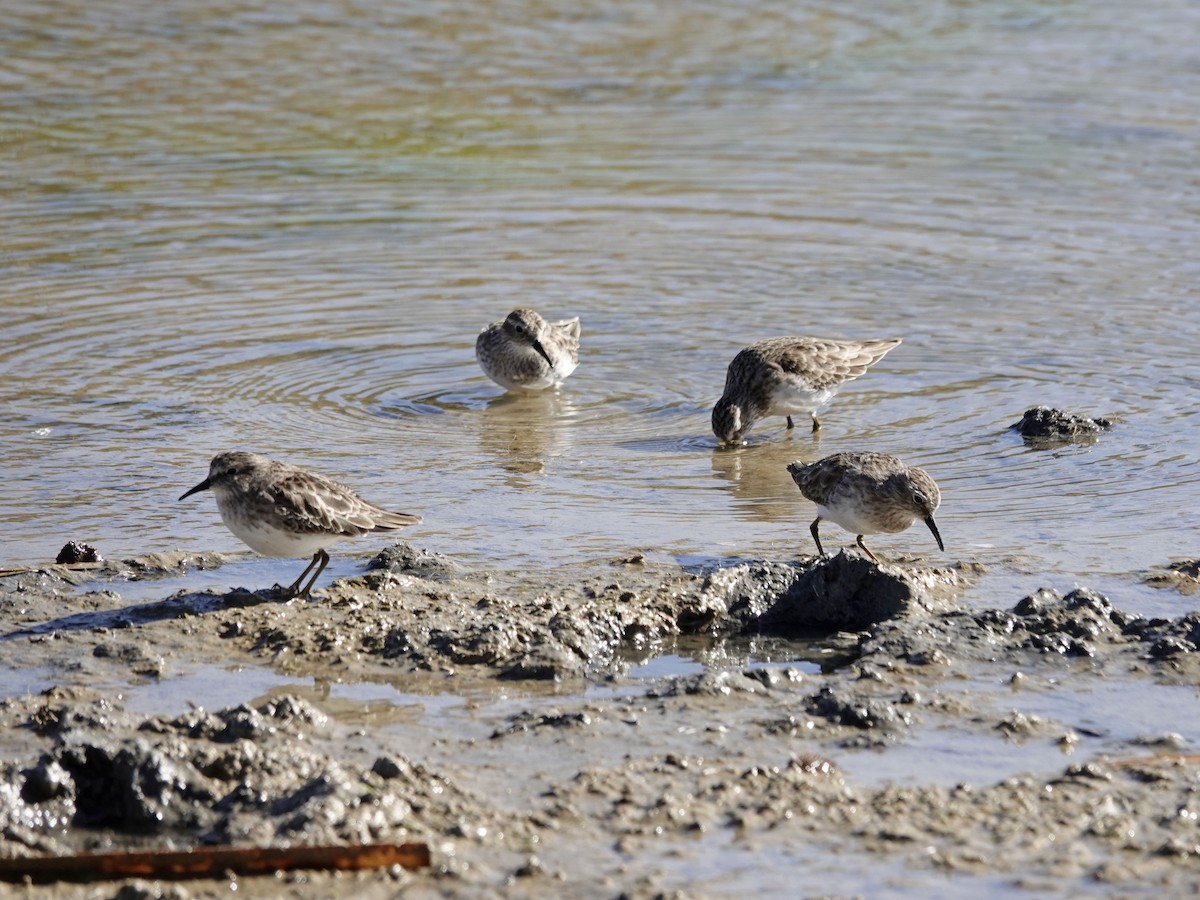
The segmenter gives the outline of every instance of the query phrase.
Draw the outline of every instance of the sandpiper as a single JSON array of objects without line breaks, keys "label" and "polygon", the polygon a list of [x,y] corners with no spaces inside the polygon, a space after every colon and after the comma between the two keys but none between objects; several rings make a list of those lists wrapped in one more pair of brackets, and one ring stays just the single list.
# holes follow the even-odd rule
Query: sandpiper
[{"label": "sandpiper", "polygon": [[810,414],[814,433],[821,427],[816,412],[831,400],[841,384],[858,377],[900,343],[901,339],[846,341],[799,336],[770,338],[753,343],[739,352],[728,367],[724,392],[712,411],[712,429],[723,444],[738,445],[756,420],[773,415],[786,415],[788,429],[794,428],[793,414]]},{"label": "sandpiper", "polygon": [[553,323],[548,322],[532,309],[520,308],[514,310],[502,321],[494,322],[482,330],[476,341],[476,356],[484,372],[495,382],[509,391],[535,391],[557,386],[573,372],[578,364],[580,321],[577,317]]},{"label": "sandpiper", "polygon": [[810,529],[820,555],[824,555],[818,530],[821,519],[828,519],[857,535],[857,543],[872,560],[879,561],[863,542],[864,534],[895,533],[906,529],[921,518],[932,532],[941,551],[945,549],[933,516],[940,503],[940,490],[930,475],[921,468],[907,466],[895,456],[869,452],[845,452],[829,456],[811,464],[795,461],[786,467],[805,498],[817,504],[817,517],[811,524]]},{"label": "sandpiper", "polygon": [[[260,554],[272,557],[312,557],[311,562],[285,593],[290,597],[307,597],[330,558],[324,548],[341,539],[376,531],[385,532],[423,521],[420,516],[386,511],[360,498],[352,489],[313,471],[247,452],[233,451],[218,454],[211,462],[208,477],[178,498],[183,499],[202,490],[213,490],[222,520],[233,534]],[[314,566],[316,570],[304,589],[299,586]]]}]

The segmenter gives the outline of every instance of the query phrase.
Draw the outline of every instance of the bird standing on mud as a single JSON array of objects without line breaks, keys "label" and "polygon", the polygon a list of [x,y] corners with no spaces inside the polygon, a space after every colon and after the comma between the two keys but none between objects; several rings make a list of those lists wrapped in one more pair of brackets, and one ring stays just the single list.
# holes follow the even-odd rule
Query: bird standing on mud
[{"label": "bird standing on mud", "polygon": [[811,464],[795,461],[786,467],[805,498],[817,504],[817,518],[809,526],[819,554],[824,555],[817,527],[823,519],[828,519],[857,535],[857,543],[871,560],[879,561],[863,542],[864,534],[903,532],[919,518],[928,526],[941,550],[944,546],[933,517],[940,504],[940,491],[933,479],[921,468],[907,466],[895,456],[868,452],[848,452],[831,455]]},{"label": "bird standing on mud", "polygon": [[[285,592],[288,597],[307,597],[330,558],[324,548],[340,540],[373,532],[386,532],[423,521],[420,516],[387,511],[362,499],[349,487],[305,468],[276,461],[254,453],[233,451],[219,453],[211,460],[208,478],[181,495],[180,500],[204,490],[212,490],[223,522],[233,534],[261,555],[272,557],[313,557],[308,566]],[[303,590],[300,585],[313,568],[317,568]]]}]

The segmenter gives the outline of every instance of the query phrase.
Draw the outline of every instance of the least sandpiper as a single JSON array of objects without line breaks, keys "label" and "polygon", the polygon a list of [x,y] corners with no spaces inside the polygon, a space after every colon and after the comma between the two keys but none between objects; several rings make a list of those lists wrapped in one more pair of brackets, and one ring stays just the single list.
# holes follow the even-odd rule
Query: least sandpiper
[{"label": "least sandpiper", "polygon": [[794,428],[793,414],[810,414],[814,433],[821,427],[816,412],[831,400],[841,384],[858,377],[900,343],[900,339],[855,341],[845,341],[808,337],[778,337],[755,342],[740,351],[729,365],[723,395],[712,410],[712,429],[723,444],[738,444],[756,420],[773,415],[786,415],[788,429]]},{"label": "least sandpiper", "polygon": [[547,322],[533,309],[519,308],[514,310],[502,321],[492,323],[479,334],[476,343],[476,356],[483,370],[493,381],[510,391],[535,391],[557,386],[573,372],[578,364],[580,322],[578,317],[553,323]]},{"label": "least sandpiper", "polygon": [[817,517],[811,524],[810,529],[820,555],[824,555],[817,528],[822,519],[828,519],[857,535],[857,543],[872,560],[879,561],[863,542],[864,534],[895,533],[908,529],[916,519],[922,519],[934,535],[940,550],[945,549],[933,517],[940,503],[940,491],[933,479],[921,468],[907,466],[895,456],[869,452],[847,452],[831,455],[809,465],[797,460],[787,466],[788,470],[804,497],[817,505]]},{"label": "least sandpiper", "polygon": [[[211,462],[208,477],[178,498],[183,499],[202,490],[213,490],[222,520],[233,534],[260,554],[272,557],[312,557],[311,562],[285,593],[290,597],[307,597],[330,558],[324,548],[341,539],[377,531],[386,532],[423,521],[420,516],[390,512],[364,501],[350,488],[308,469],[275,461],[255,453],[232,451],[218,454]],[[315,566],[316,570],[302,591],[299,585]]]}]

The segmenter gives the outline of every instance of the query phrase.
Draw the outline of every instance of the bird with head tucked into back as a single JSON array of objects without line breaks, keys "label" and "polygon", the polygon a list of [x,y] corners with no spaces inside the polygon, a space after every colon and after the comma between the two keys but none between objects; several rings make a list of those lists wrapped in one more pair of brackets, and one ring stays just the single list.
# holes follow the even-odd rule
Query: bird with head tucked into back
[{"label": "bird with head tucked into back", "polygon": [[550,323],[532,309],[518,307],[503,320],[491,323],[481,331],[476,342],[476,357],[486,375],[508,391],[536,391],[559,386],[577,367],[579,358],[580,321],[578,317]]}]

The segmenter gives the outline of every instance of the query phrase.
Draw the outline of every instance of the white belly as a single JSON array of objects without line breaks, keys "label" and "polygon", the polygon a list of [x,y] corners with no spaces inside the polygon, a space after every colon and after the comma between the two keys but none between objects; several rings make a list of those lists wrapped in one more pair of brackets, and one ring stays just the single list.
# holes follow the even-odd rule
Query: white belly
[{"label": "white belly", "polygon": [[552,379],[549,385],[555,385],[560,384],[577,368],[578,363],[572,360],[568,354],[560,354],[555,361],[555,365],[551,373]]},{"label": "white belly", "polygon": [[911,521],[899,528],[890,528],[877,518],[863,514],[859,507],[847,504],[843,506],[836,506],[832,508],[821,505],[817,505],[817,512],[819,517],[835,523],[852,533],[856,535],[862,535],[901,531],[908,527]]},{"label": "white belly", "polygon": [[836,391],[828,388],[816,391],[809,390],[797,379],[788,379],[777,385],[770,397],[771,405],[767,415],[784,416],[802,414],[813,414],[831,401]]},{"label": "white belly", "polygon": [[225,509],[219,507],[223,521],[232,533],[256,552],[269,557],[294,558],[310,557],[323,548],[339,540],[342,536],[323,534],[302,534],[277,528],[259,521],[250,521],[245,518],[227,514]]}]

